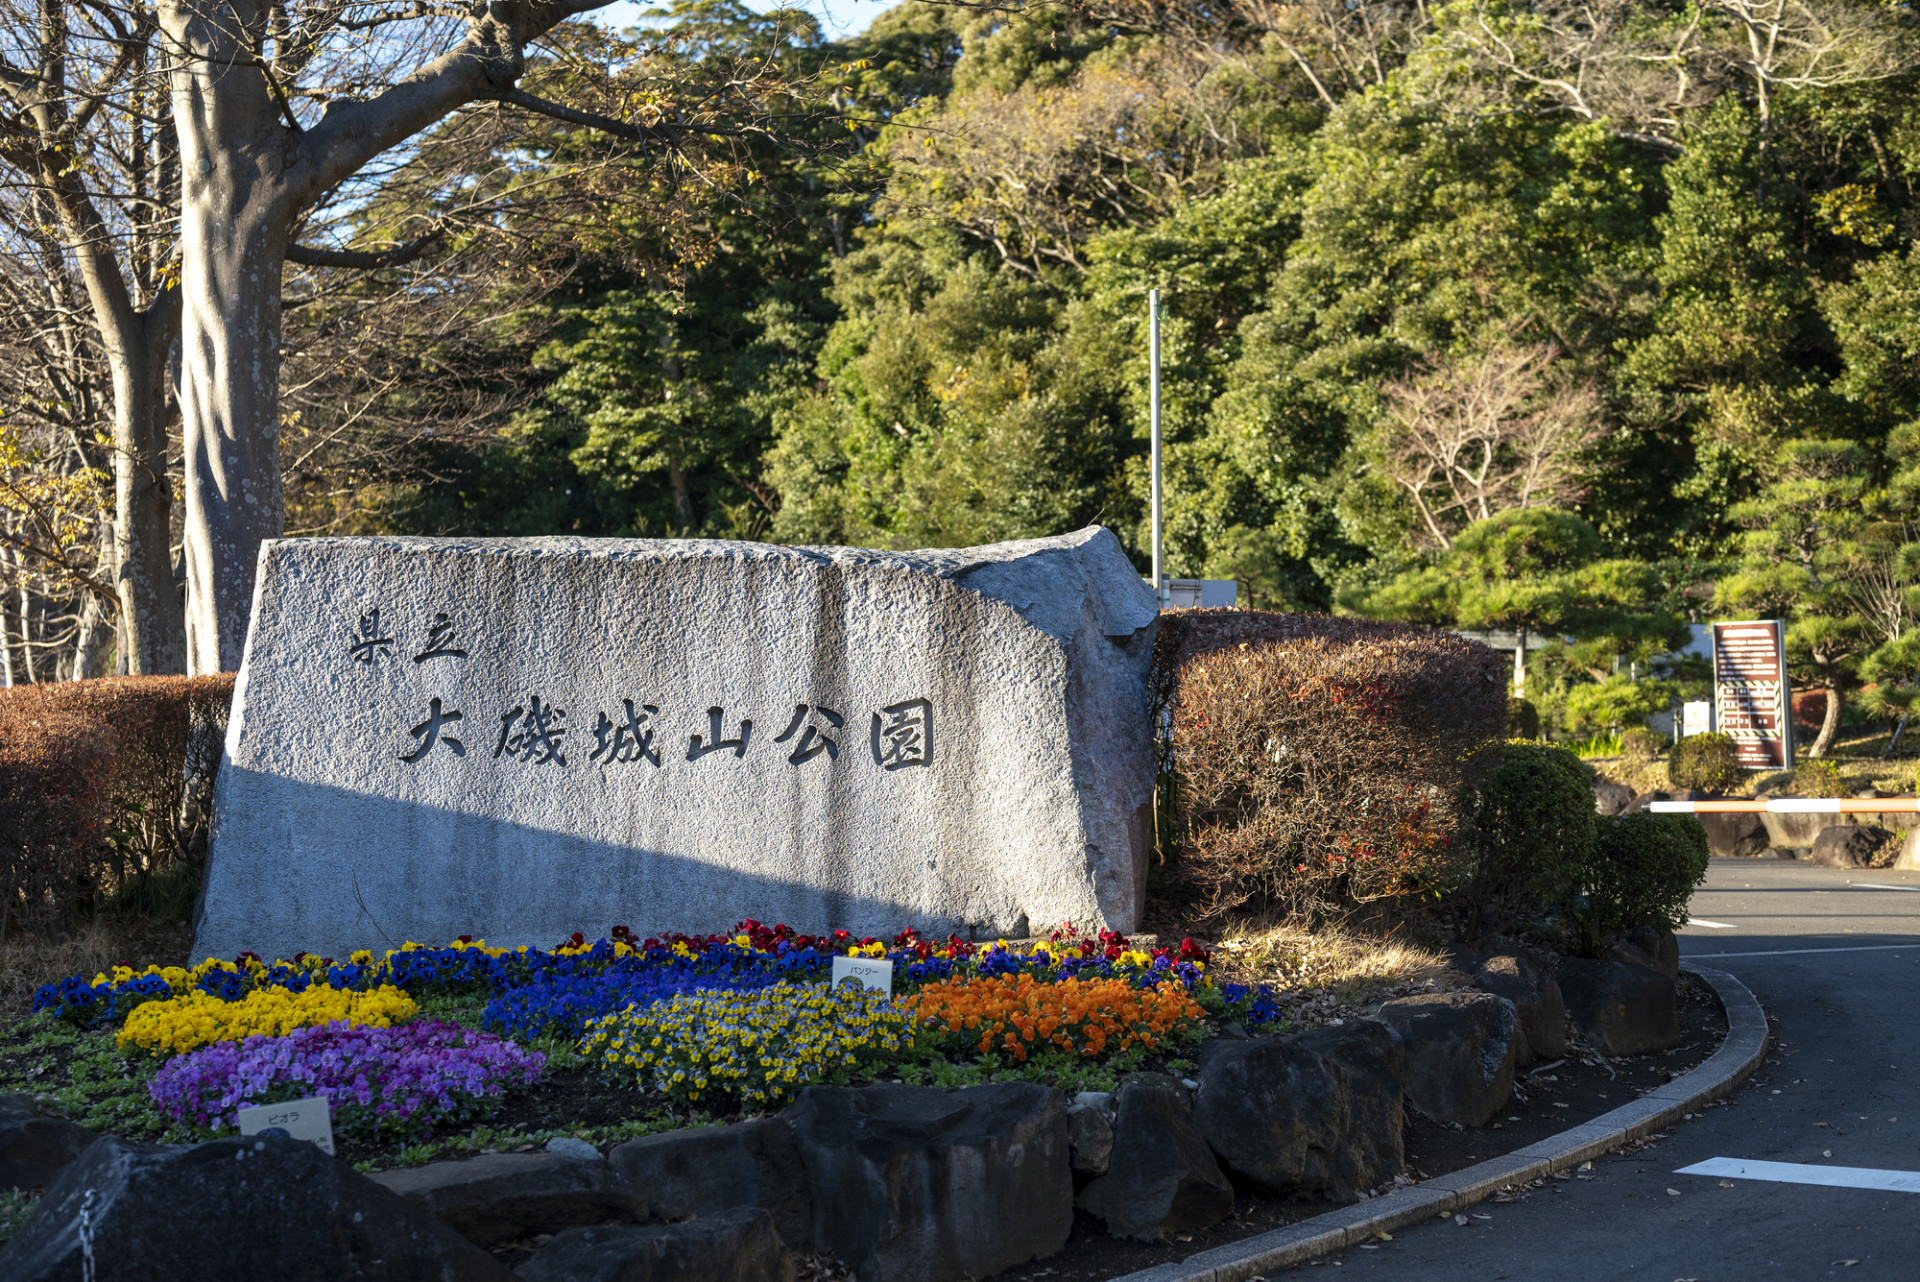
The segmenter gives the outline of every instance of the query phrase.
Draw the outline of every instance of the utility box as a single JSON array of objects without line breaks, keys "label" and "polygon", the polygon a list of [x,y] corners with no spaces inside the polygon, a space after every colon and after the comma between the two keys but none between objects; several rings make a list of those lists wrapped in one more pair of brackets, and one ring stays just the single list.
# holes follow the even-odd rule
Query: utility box
[{"label": "utility box", "polygon": [[1237,606],[1237,580],[1176,579],[1167,579],[1167,596],[1163,604],[1165,608],[1195,608],[1218,607],[1233,608]]}]

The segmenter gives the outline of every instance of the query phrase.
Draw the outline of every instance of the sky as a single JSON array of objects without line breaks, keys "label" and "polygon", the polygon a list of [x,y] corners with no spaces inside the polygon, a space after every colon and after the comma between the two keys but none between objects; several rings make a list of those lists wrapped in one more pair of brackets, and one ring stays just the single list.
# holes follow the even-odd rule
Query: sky
[{"label": "sky", "polygon": [[[834,38],[862,31],[872,20],[900,0],[797,0],[797,5],[824,15],[826,33]],[[618,0],[589,16],[617,29],[632,25],[652,8],[657,12],[665,10],[666,5],[648,6],[629,0]],[[753,8],[762,10],[775,7],[768,3],[753,3]]]}]

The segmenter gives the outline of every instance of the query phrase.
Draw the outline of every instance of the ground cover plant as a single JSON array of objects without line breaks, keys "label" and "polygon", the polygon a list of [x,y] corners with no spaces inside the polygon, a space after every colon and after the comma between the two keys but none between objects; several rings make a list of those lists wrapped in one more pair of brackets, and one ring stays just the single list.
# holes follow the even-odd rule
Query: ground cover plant
[{"label": "ground cover plant", "polygon": [[[44,1094],[82,1126],[138,1138],[183,1142],[232,1130],[238,1108],[316,1095],[330,1099],[343,1155],[371,1169],[453,1153],[518,1148],[564,1132],[606,1144],[658,1130],[774,1110],[811,1084],[888,1080],[958,1084],[1013,1076],[1074,1090],[1112,1087],[1119,1073],[1148,1065],[1181,1067],[1180,1053],[1226,1021],[1257,1033],[1287,1026],[1271,991],[1210,976],[1211,953],[1193,941],[1145,949],[1116,934],[1083,937],[1069,930],[1018,945],[930,939],[908,929],[887,942],[838,932],[814,937],[748,920],[728,935],[640,938],[621,927],[594,941],[577,934],[552,949],[500,948],[466,937],[441,948],[412,944],[376,956],[209,959],[193,966],[123,965],[42,985],[29,1016],[0,1038],[0,1089]],[[828,986],[833,958],[843,954],[889,959],[895,968],[892,995]],[[545,1091],[566,1100],[568,1126],[530,1125],[526,1100]]]}]

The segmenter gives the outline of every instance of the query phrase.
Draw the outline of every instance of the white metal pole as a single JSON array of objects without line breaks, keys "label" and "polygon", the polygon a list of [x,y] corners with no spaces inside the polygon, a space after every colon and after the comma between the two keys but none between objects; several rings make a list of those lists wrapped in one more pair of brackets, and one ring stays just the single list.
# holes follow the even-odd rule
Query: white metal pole
[{"label": "white metal pole", "polygon": [[1150,430],[1151,476],[1152,573],[1156,596],[1163,604],[1168,599],[1167,582],[1164,576],[1163,559],[1160,358],[1160,292],[1154,289],[1149,291],[1150,323]]}]

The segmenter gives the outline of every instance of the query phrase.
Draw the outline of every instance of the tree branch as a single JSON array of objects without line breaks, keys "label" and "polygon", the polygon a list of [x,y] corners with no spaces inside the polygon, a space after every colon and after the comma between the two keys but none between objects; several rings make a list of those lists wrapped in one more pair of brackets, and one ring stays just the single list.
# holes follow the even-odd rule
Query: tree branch
[{"label": "tree branch", "polygon": [[351,269],[378,269],[402,265],[421,257],[446,238],[444,229],[436,229],[416,240],[383,252],[374,252],[328,249],[294,244],[288,245],[286,261],[305,266]]}]

